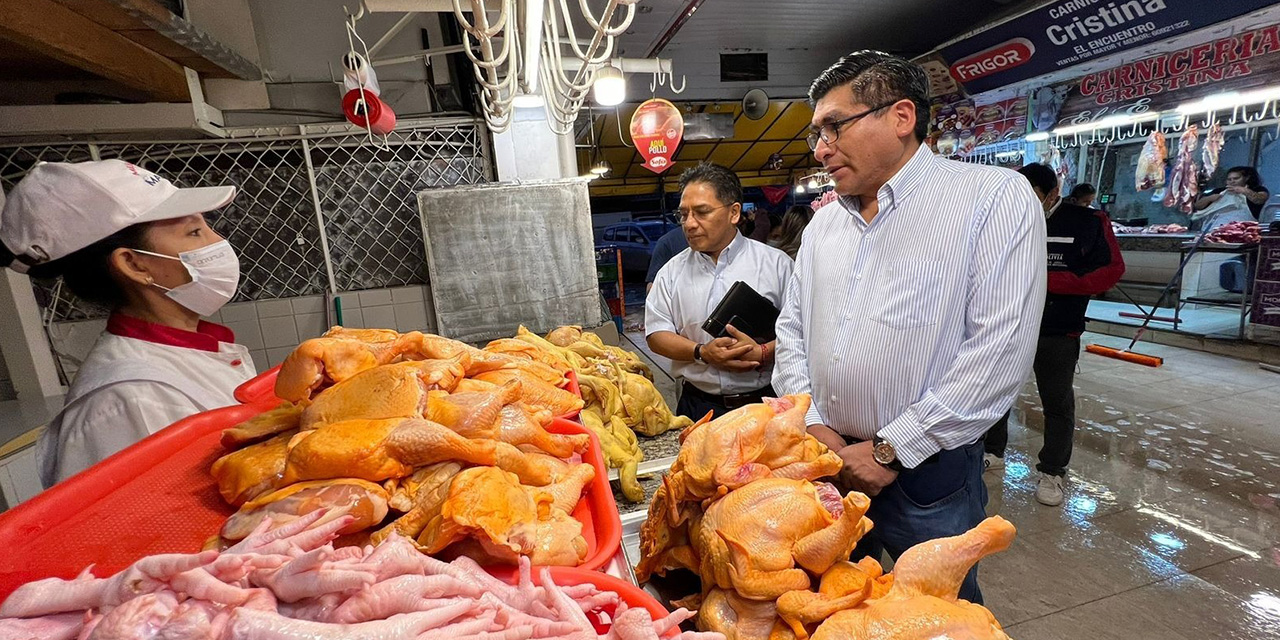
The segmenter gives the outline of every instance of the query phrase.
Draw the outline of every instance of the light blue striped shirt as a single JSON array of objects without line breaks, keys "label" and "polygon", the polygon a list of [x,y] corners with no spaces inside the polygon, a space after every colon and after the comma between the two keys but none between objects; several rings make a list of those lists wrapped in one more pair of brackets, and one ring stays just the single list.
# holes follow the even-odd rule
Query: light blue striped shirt
[{"label": "light blue striped shirt", "polygon": [[1043,209],[1026,179],[1014,171],[941,159],[924,146],[878,192],[879,212],[869,224],[859,215],[857,198],[843,197],[819,210],[805,232],[777,326],[778,341],[773,383],[779,394],[812,393],[808,424],[826,424],[845,436],[866,440],[878,435],[893,444],[903,464],[912,468],[941,449],[953,449],[976,441],[1012,404],[1028,374],[1035,352],[1046,287],[1046,236]]}]

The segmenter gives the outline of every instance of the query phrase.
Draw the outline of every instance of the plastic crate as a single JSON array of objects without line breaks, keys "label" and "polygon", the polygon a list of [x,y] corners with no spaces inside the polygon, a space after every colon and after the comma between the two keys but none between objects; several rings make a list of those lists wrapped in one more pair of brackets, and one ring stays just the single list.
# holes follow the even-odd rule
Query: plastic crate
[{"label": "plastic crate", "polygon": [[[183,420],[106,459],[0,516],[0,594],[0,602],[22,583],[49,577],[72,578],[90,564],[99,578],[109,576],[143,556],[162,553],[196,553],[235,510],[223,502],[208,468],[226,451],[219,444],[221,431],[262,412],[261,404],[243,404],[202,413]],[[622,529],[598,438],[582,425],[557,418],[547,430],[564,434],[587,434],[592,442],[583,459],[594,466],[597,474],[571,516],[582,522],[589,553],[580,568],[593,571],[607,565],[621,544]]]}]

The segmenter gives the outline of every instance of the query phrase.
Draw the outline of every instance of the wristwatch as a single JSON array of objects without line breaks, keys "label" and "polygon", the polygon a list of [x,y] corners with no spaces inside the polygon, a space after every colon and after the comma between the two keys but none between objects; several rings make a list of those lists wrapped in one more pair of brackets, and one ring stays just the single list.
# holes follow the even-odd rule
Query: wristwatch
[{"label": "wristwatch", "polygon": [[701,355],[701,350],[704,345],[700,343],[695,345],[693,352],[693,360],[696,362],[703,362]]},{"label": "wristwatch", "polygon": [[903,471],[904,467],[898,459],[895,448],[891,443],[884,439],[877,436],[873,438],[873,457],[877,463],[897,472]]}]

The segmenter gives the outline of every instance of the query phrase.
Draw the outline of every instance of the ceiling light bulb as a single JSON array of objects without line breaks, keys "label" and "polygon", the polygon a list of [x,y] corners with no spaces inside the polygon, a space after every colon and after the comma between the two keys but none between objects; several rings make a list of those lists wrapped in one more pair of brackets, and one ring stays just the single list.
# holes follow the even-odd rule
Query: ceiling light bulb
[{"label": "ceiling light bulb", "polygon": [[626,97],[626,83],[625,78],[621,70],[608,63],[597,71],[593,84],[593,92],[596,102],[603,106],[615,106],[625,101]]},{"label": "ceiling light bulb", "polygon": [[607,160],[601,160],[593,165],[590,171],[594,174],[600,176],[608,174],[611,170],[611,166]]},{"label": "ceiling light bulb", "polygon": [[807,185],[810,190],[815,190],[819,188],[819,182],[814,178],[810,178]]},{"label": "ceiling light bulb", "polygon": [[1028,142],[1036,142],[1050,139],[1050,132],[1037,131],[1027,135],[1024,139]]},{"label": "ceiling light bulb", "polygon": [[806,192],[805,186],[802,184],[798,184],[795,188],[795,193],[800,194],[802,194]]}]

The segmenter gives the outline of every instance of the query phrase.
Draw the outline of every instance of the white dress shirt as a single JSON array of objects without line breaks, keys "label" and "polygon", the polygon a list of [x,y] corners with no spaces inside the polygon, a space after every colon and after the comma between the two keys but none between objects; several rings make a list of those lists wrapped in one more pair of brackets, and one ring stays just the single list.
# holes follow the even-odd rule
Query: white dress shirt
[{"label": "white dress shirt", "polygon": [[[702,330],[702,325],[735,282],[741,280],[780,309],[794,263],[784,252],[737,233],[715,262],[703,253],[686,249],[671,259],[658,273],[646,301],[646,336],[662,331],[674,332],[697,343],[709,343],[714,337]],[[701,362],[673,362],[672,372],[706,393],[717,395],[733,395],[757,390],[770,384],[772,368],[768,366],[746,372],[723,371]]]},{"label": "white dress shirt", "polygon": [[819,210],[807,227],[779,321],[774,388],[781,394],[809,392],[814,397],[807,423],[827,425],[844,435],[867,441],[877,435],[893,444],[902,463],[911,468],[941,449],[953,449],[976,441],[1012,404],[1029,371],[1035,351],[1046,286],[1045,222],[1041,205],[1024,177],[1010,170],[945,160],[923,147],[877,192],[879,211],[869,224],[859,215],[857,198],[843,197]]}]

